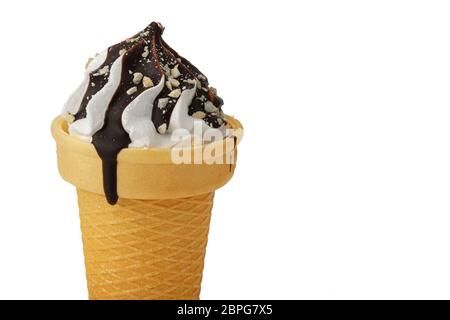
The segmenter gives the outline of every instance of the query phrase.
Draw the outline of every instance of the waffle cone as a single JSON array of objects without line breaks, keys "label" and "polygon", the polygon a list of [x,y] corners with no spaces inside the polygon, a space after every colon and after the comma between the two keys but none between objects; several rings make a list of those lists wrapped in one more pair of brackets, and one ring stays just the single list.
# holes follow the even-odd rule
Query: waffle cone
[{"label": "waffle cone", "polygon": [[117,205],[111,206],[105,201],[103,196],[77,189],[88,286],[90,299],[198,299],[199,295],[213,199],[213,192],[191,197],[176,199],[150,200],[120,199]]},{"label": "waffle cone", "polygon": [[[236,136],[224,139],[233,143],[233,148],[225,147],[212,155],[217,159],[233,159],[232,163],[213,162],[204,159],[198,164],[174,164],[171,159],[170,149],[124,149],[119,153],[117,170],[119,202],[113,207],[106,202],[102,184],[102,165],[93,145],[68,135],[66,122],[61,116],[52,122],[52,132],[57,144],[58,166],[60,174],[64,179],[77,187],[79,209],[89,295],[89,299],[198,299],[199,297],[214,192],[230,180],[234,172],[237,153],[237,146],[242,136],[242,126],[236,119],[228,117],[227,120],[234,129],[241,129]],[[205,146],[195,146],[193,152],[202,151]]]}]

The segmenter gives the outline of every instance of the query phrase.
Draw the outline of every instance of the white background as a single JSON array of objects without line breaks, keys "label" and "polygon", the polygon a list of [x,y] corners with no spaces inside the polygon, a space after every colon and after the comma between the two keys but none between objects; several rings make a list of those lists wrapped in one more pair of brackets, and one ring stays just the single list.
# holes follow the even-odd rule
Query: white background
[{"label": "white background", "polygon": [[216,193],[201,298],[250,299],[450,298],[450,18],[450,5],[444,1],[127,1],[5,1],[0,4],[0,131],[1,137],[0,176],[0,298],[51,299],[86,299],[87,294],[75,189],[60,178],[56,166],[55,146],[50,134],[50,124],[71,92],[82,79],[84,66],[88,57],[142,29],[154,19],[166,25],[165,38],[167,42],[201,69],[225,101],[224,110],[242,121],[246,131],[239,152],[238,168],[232,181]]}]

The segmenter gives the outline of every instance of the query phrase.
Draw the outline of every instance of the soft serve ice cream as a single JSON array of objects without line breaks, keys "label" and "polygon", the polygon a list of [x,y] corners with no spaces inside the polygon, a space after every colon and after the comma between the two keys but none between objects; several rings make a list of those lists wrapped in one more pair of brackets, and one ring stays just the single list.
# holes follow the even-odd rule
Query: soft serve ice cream
[{"label": "soft serve ice cream", "polygon": [[172,134],[178,131],[186,132],[186,139],[190,138],[195,126],[201,126],[207,129],[223,131],[226,124],[222,110],[223,101],[217,94],[216,90],[209,86],[207,78],[193,65],[165,43],[161,36],[164,29],[159,23],[153,22],[141,32],[126,40],[110,47],[88,62],[84,80],[67,101],[63,109],[63,115],[69,124],[69,133],[93,144],[102,161],[103,167],[104,191],[109,204],[117,203],[117,155],[124,148],[172,147],[180,142],[180,134],[175,140]]}]

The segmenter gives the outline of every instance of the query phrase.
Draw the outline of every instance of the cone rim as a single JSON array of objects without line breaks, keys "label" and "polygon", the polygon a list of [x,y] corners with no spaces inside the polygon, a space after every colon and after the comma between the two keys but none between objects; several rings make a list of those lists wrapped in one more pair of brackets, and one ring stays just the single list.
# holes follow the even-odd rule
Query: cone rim
[{"label": "cone rim", "polygon": [[[72,151],[85,156],[98,158],[98,155],[92,143],[83,140],[68,133],[68,124],[65,118],[61,116],[57,116],[52,122],[51,127],[51,132],[54,139],[58,145],[68,148]],[[157,163],[162,164],[171,164],[172,162],[171,153],[173,148],[150,147],[148,148],[134,148],[126,148],[120,151],[117,159],[119,163],[134,163],[153,164]],[[243,135],[243,127],[239,120],[233,117],[226,115],[225,118],[232,128],[236,130],[236,138],[234,147],[235,149],[242,139]],[[235,137],[227,137],[222,140],[209,143],[207,146],[214,148],[215,144],[223,143],[225,146],[228,139],[230,143]],[[192,152],[201,152],[206,145],[202,144],[197,146],[191,146]]]}]

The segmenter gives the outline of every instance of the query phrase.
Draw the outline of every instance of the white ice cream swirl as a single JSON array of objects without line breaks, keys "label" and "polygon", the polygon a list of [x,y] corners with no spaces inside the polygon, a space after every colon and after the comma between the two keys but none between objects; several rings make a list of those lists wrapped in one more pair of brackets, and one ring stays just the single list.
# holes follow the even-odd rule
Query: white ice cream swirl
[{"label": "white ice cream swirl", "polygon": [[[223,131],[225,122],[221,108],[223,102],[216,94],[215,89],[209,87],[206,77],[188,61],[180,56],[161,39],[163,29],[159,23],[152,23],[146,29],[132,37],[107,49],[90,61],[87,65],[84,80],[69,98],[64,106],[62,113],[69,121],[69,133],[82,139],[94,143],[98,140],[97,149],[109,141],[105,137],[110,137],[110,143],[123,139],[123,131],[128,135],[127,145],[119,147],[172,147],[180,142],[180,129],[184,129],[186,140],[192,136],[194,123],[206,129]],[[122,131],[122,135],[115,136],[114,131]],[[120,119],[120,126],[112,120]],[[171,134],[178,130],[176,139]],[[108,130],[108,126],[113,127],[118,130]]]}]

